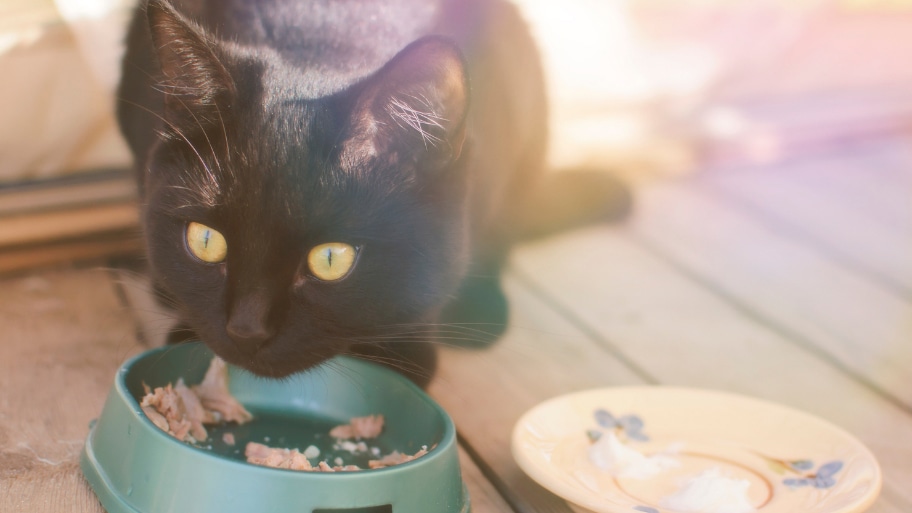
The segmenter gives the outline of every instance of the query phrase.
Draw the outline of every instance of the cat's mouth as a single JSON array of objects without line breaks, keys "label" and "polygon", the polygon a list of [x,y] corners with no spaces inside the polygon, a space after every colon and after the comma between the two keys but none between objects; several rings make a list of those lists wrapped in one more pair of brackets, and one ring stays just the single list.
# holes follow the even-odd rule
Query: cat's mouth
[{"label": "cat's mouth", "polygon": [[266,343],[252,350],[245,350],[234,344],[214,344],[206,342],[210,349],[227,362],[240,367],[258,376],[270,378],[283,378],[295,373],[314,368],[329,359],[331,355],[324,356],[314,351],[295,351],[284,349],[276,343]]}]

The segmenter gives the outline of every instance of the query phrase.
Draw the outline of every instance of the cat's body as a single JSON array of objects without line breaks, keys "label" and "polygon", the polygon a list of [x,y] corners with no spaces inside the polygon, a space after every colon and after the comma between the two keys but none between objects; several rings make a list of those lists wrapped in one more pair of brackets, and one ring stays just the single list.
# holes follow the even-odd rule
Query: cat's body
[{"label": "cat's body", "polygon": [[[186,322],[217,354],[262,375],[283,376],[353,348],[382,360],[398,352],[415,378],[427,374],[413,366],[432,366],[426,343],[441,322],[482,322],[460,333],[499,332],[507,314],[497,275],[512,242],[540,231],[613,216],[626,209],[626,195],[613,181],[597,179],[574,184],[542,179],[546,136],[546,114],[542,75],[534,45],[515,8],[503,0],[183,0],[172,5],[155,0],[133,20],[120,91],[119,121],[136,158],[144,204],[143,220],[154,278],[176,301]],[[344,243],[358,253],[351,270],[342,279],[318,279],[307,253],[322,243]],[[187,227],[196,222],[224,235],[228,252],[218,261],[205,263],[187,252]],[[566,198],[550,199],[573,190],[587,190],[593,198],[566,211],[555,208]]]}]

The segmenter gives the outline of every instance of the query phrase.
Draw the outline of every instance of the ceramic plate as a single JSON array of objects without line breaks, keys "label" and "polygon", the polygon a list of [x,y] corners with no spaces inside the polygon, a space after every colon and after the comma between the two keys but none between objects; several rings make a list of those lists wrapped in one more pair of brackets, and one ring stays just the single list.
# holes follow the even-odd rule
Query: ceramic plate
[{"label": "ceramic plate", "polygon": [[[693,478],[703,475],[720,476],[728,483],[741,483],[739,498],[761,513],[839,513],[862,512],[873,503],[879,493],[882,479],[880,468],[870,451],[844,430],[806,413],[769,402],[715,391],[658,387],[634,387],[590,390],[559,397],[536,406],[521,418],[513,431],[512,452],[519,466],[538,483],[571,502],[598,513],[679,513],[694,504],[692,495],[688,506],[682,506],[682,495],[695,491]],[[620,477],[594,464],[589,452],[595,441],[611,435],[631,450],[653,459],[657,455],[674,462],[648,476],[626,471]],[[704,511],[716,510],[704,505]]]}]

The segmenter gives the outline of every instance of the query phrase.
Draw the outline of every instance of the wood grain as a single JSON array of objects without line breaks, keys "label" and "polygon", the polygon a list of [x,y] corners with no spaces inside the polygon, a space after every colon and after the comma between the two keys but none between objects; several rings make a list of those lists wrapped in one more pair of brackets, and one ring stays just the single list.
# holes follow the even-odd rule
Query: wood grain
[{"label": "wood grain", "polygon": [[139,208],[136,198],[135,181],[129,173],[107,172],[82,176],[0,187],[0,275],[63,263],[102,260],[108,257],[138,254],[141,249],[139,226]]},{"label": "wood grain", "polygon": [[[785,162],[765,171],[787,176],[789,181],[805,190],[812,190],[815,195],[824,195],[849,212],[862,212],[874,222],[882,223],[908,233],[912,232],[912,168],[909,164],[912,159],[912,147],[901,139],[867,141],[863,144],[851,145],[815,158]],[[765,173],[763,168],[750,168],[736,171],[743,174],[754,174]],[[730,170],[721,169],[715,171],[713,175],[725,173]]]},{"label": "wood grain", "polygon": [[[787,173],[778,173],[772,170],[764,173],[739,173],[719,174],[712,177],[711,185],[721,190],[721,196],[731,198],[744,208],[752,211],[754,216],[779,230],[821,248],[829,253],[831,259],[871,275],[879,282],[900,292],[904,297],[912,299],[912,235],[911,231],[900,226],[882,222],[865,210],[848,208],[832,196],[806,183],[791,179]],[[907,184],[885,182],[880,187],[909,191]]]},{"label": "wood grain", "polygon": [[124,232],[116,232],[73,240],[57,241],[21,247],[0,249],[0,274],[19,272],[59,264],[79,263],[93,261],[102,262],[110,257],[132,255],[137,255],[142,252],[143,244],[138,233],[131,230]]},{"label": "wood grain", "polygon": [[60,239],[74,239],[99,233],[135,229],[139,223],[139,213],[137,205],[131,201],[127,202],[95,205],[57,211],[46,211],[3,218],[0,224],[0,247],[33,244],[53,241]]},{"label": "wood grain", "polygon": [[77,206],[95,205],[103,203],[121,202],[136,202],[136,180],[128,174],[118,174],[72,183],[67,182],[43,184],[0,189],[0,217],[47,210],[60,210]]},{"label": "wood grain", "polygon": [[787,235],[783,235],[730,204],[718,201],[713,195],[704,193],[697,183],[643,187],[640,191],[638,216],[632,223],[637,236],[697,277],[727,296],[728,301],[742,306],[758,319],[776,326],[777,330],[792,341],[833,359],[834,363],[912,410],[912,345],[908,342],[912,327],[912,303],[830,259],[827,254]]},{"label": "wood grain", "polygon": [[466,452],[464,448],[460,447],[459,452],[459,458],[463,481],[464,481],[470,497],[471,509],[473,513],[512,513],[512,509],[483,474],[476,464]]}]

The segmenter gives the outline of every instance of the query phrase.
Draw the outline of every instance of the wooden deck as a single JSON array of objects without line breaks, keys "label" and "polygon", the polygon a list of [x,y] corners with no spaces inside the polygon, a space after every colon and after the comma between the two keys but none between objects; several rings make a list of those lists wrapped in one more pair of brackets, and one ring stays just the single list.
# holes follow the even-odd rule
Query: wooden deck
[{"label": "wooden deck", "polygon": [[[839,425],[861,439],[879,459],[886,481],[872,513],[912,512],[912,142],[905,136],[870,138],[797,155],[769,165],[725,164],[681,178],[643,181],[637,185],[638,210],[626,226],[584,229],[519,248],[506,278],[513,318],[507,336],[489,350],[443,349],[442,366],[429,391],[454,418],[460,435],[464,476],[470,488],[474,513],[580,511],[535,484],[518,469],[508,449],[512,425],[525,410],[552,396],[593,387],[651,384],[714,388],[764,398],[804,410]],[[3,278],[0,291],[0,511],[57,512],[101,512],[76,463],[90,420],[98,415],[116,368],[125,358],[153,344],[168,327],[142,289],[143,278],[121,261]]]}]

